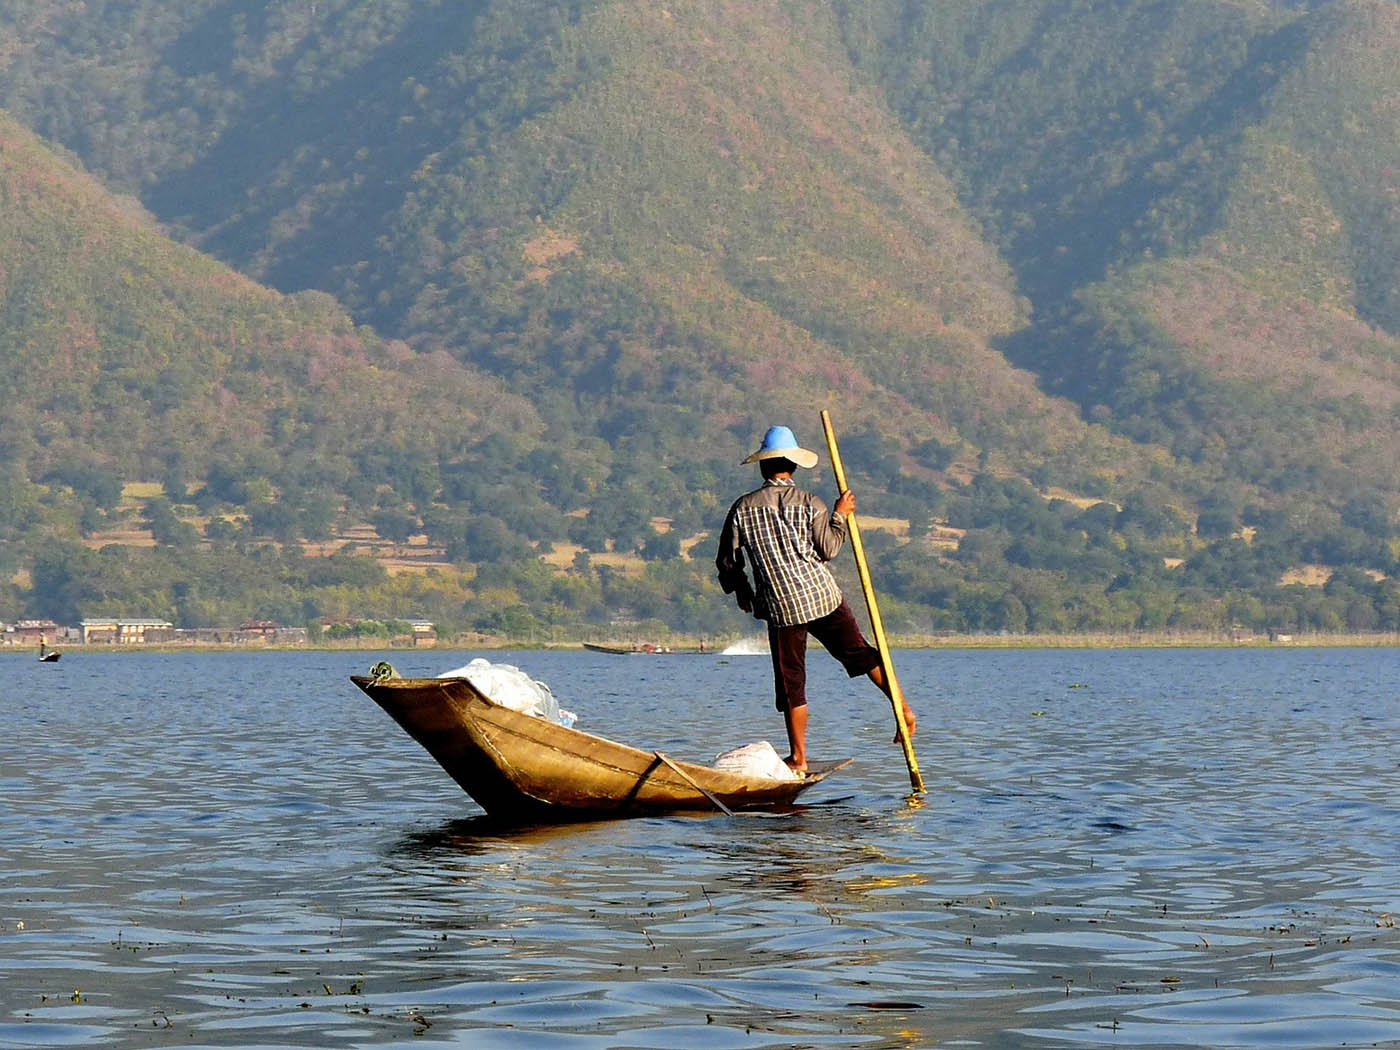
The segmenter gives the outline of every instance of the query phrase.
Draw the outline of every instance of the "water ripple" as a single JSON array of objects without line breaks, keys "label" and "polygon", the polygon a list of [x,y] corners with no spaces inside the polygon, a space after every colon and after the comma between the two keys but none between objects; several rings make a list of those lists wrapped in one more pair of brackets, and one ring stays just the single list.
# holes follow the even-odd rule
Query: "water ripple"
[{"label": "water ripple", "polygon": [[[901,679],[920,709],[919,753],[930,795],[911,805],[901,757],[888,743],[888,708],[813,657],[813,745],[821,753],[852,752],[859,761],[809,803],[778,814],[660,818],[514,831],[491,823],[345,679],[375,655],[73,655],[60,666],[16,659],[0,707],[10,745],[0,757],[0,1047],[393,1047],[429,1044],[508,1048],[1065,1046],[1268,1047],[1400,1046],[1400,905],[1395,696],[1400,655],[1390,651],[901,652]],[[775,733],[765,662],[686,657],[620,659],[579,653],[509,653],[606,735],[702,760],[732,745]],[[434,673],[472,654],[392,654],[405,673]]]}]

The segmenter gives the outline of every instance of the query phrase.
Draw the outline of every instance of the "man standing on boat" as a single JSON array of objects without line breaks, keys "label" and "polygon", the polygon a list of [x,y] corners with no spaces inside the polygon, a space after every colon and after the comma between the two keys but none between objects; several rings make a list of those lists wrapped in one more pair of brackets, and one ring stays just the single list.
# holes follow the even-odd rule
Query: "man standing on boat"
[{"label": "man standing on boat", "polygon": [[[723,591],[734,594],[741,609],[766,622],[774,673],[777,710],[783,713],[790,746],[785,762],[798,773],[807,771],[806,734],[808,720],[805,665],[808,635],[816,638],[844,666],[850,678],[865,674],[889,696],[889,691],[878,650],[867,642],[826,563],[837,557],[847,535],[847,516],[856,510],[855,495],[847,489],[829,513],[822,499],[797,487],[792,476],[799,467],[810,469],[818,463],[818,454],[799,446],[790,427],[772,426],[765,435],[759,449],[741,462],[758,462],[764,485],[740,497],[730,508],[721,535],[716,563]],[[904,719],[910,734],[914,733],[915,715],[905,702]],[[752,568],[752,586],[745,570],[746,562]]]}]

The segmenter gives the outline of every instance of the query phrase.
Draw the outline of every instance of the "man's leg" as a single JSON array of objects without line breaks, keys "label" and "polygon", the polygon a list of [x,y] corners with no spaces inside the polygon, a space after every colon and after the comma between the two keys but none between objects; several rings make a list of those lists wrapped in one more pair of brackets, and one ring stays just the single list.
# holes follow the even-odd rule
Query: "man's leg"
[{"label": "man's leg", "polygon": [[[875,685],[892,701],[891,690],[881,665],[877,665],[868,672],[868,676]],[[915,732],[916,718],[911,707],[904,700],[903,705],[903,716],[906,727],[911,739]],[[898,743],[900,739],[897,732],[893,741]]]},{"label": "man's leg", "polygon": [[804,704],[796,707],[791,707],[783,713],[790,745],[790,755],[783,760],[795,771],[805,772],[807,768],[807,758],[805,748],[806,733],[808,720],[808,706]]},{"label": "man's leg", "polygon": [[790,747],[789,755],[783,760],[795,771],[805,771],[807,767],[805,746],[808,717],[805,689],[806,675],[805,661],[807,642],[807,630],[800,627],[780,628],[769,624],[769,642],[775,682],[775,705],[783,714]]},{"label": "man's leg", "polygon": [[[891,690],[881,665],[878,650],[866,641],[847,602],[843,601],[837,610],[810,625],[811,632],[844,667],[852,678],[864,673],[890,698]],[[912,739],[915,727],[915,716],[906,699],[903,704],[904,721]],[[899,742],[898,731],[894,742]]]}]

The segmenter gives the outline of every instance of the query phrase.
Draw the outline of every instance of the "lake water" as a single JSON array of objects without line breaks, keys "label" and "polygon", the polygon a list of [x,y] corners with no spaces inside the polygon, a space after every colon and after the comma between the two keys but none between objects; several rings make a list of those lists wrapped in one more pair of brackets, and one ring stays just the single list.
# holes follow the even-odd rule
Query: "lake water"
[{"label": "lake water", "polygon": [[814,652],[811,750],[816,757],[855,756],[855,765],[811,790],[792,813],[654,818],[512,832],[494,830],[434,762],[346,679],[383,656],[405,674],[436,674],[480,655],[517,664],[547,682],[588,731],[697,760],[760,738],[784,744],[764,657],[566,653],[68,654],[55,666],[14,654],[0,661],[0,1047],[379,1047],[566,1048],[1281,1047],[1400,1046],[1400,652],[1392,650],[899,651],[895,665],[920,718],[916,746],[929,794],[914,805],[885,699]]}]

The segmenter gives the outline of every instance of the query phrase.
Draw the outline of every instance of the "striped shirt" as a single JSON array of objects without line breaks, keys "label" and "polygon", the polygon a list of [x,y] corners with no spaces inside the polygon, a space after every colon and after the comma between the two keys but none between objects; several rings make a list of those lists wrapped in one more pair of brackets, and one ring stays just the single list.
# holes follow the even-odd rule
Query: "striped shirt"
[{"label": "striped shirt", "polygon": [[[797,487],[790,478],[767,479],[762,487],[739,498],[731,507],[723,527],[716,563],[724,593],[751,594],[754,616],[781,628],[808,623],[833,612],[842,603],[841,591],[825,563],[836,557],[846,537],[846,517],[828,509],[820,498]],[[754,576],[752,589],[745,573],[746,559]]]}]

